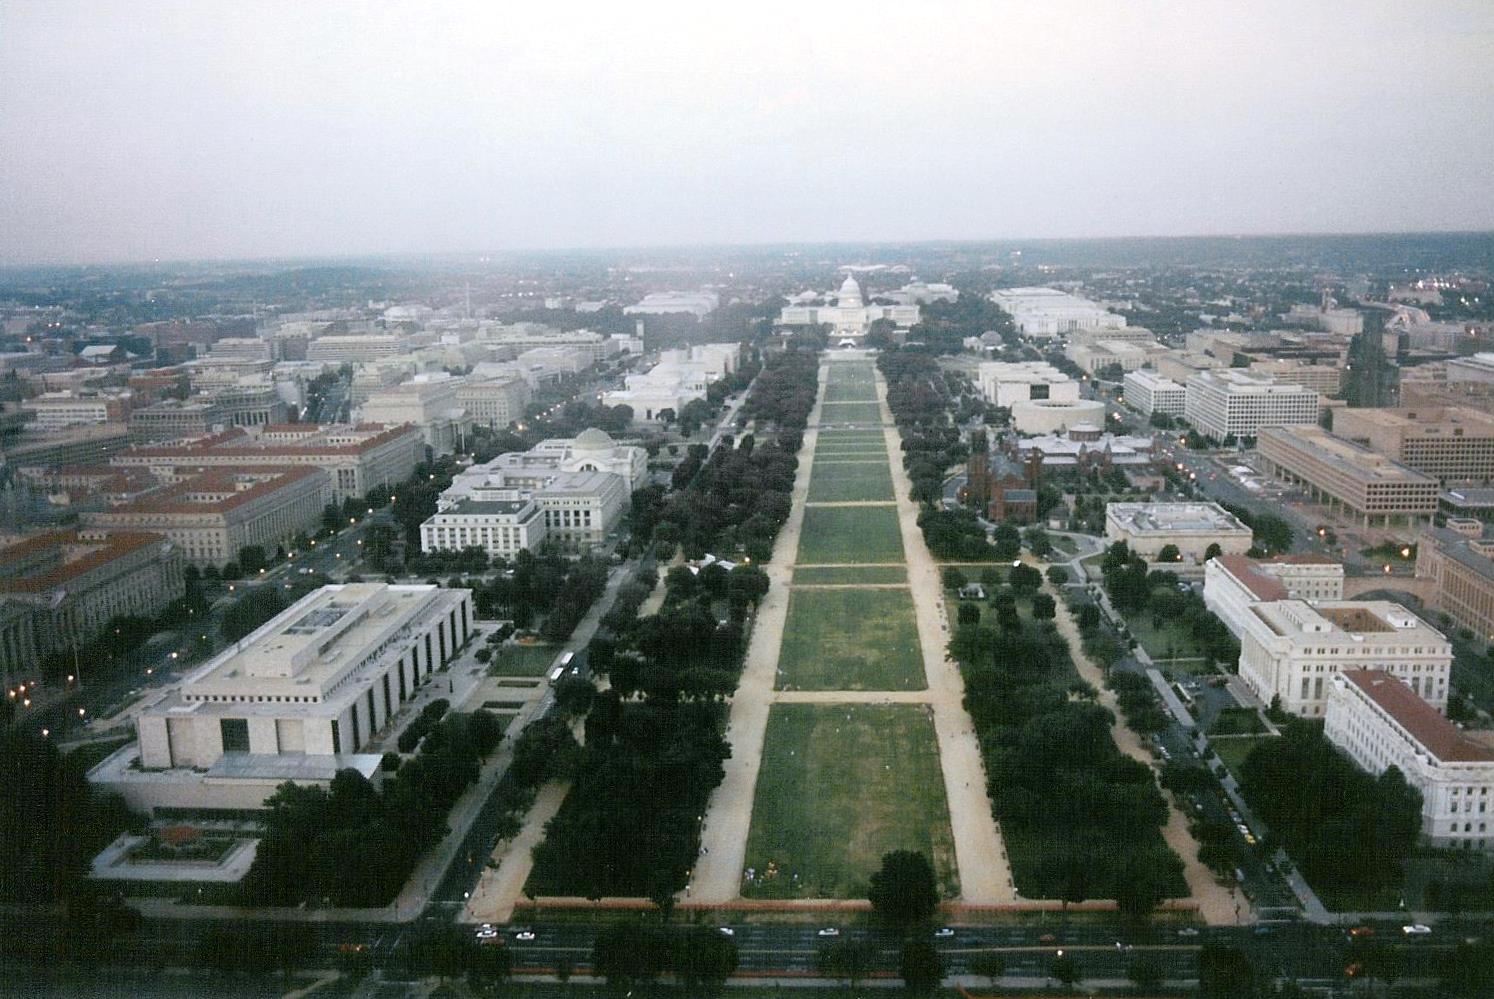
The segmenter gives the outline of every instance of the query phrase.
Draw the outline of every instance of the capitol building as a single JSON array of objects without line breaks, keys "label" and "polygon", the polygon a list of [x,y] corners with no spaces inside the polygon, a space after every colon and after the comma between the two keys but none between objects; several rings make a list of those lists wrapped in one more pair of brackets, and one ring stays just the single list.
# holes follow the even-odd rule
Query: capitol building
[{"label": "capitol building", "polygon": [[842,345],[854,345],[866,335],[872,323],[877,320],[888,319],[900,327],[907,327],[919,322],[921,309],[916,305],[865,305],[860,287],[853,275],[848,274],[835,296],[835,305],[791,305],[784,308],[778,321],[780,326],[814,326],[824,324],[830,325],[832,339]]}]

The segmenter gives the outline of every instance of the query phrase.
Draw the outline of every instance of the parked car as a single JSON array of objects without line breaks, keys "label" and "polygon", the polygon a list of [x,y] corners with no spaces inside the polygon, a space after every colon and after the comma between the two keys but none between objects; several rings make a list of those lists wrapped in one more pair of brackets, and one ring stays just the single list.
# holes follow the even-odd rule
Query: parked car
[{"label": "parked car", "polygon": [[840,929],[833,927],[828,927],[819,929],[816,935],[823,938],[829,938],[838,937],[840,934]]}]

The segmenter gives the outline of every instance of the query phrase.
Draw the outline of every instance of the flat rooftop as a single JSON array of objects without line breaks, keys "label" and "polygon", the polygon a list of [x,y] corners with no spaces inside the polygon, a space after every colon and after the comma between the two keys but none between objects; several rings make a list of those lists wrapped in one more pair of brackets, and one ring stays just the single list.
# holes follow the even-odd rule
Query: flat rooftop
[{"label": "flat rooftop", "polygon": [[1212,532],[1251,533],[1249,529],[1232,514],[1215,503],[1112,503],[1107,505],[1107,517],[1115,520],[1131,533],[1192,533]]},{"label": "flat rooftop", "polygon": [[284,712],[286,698],[303,705],[321,703],[353,672],[380,659],[384,646],[427,615],[446,610],[443,595],[457,593],[426,584],[391,585],[380,582],[327,585],[310,594],[190,674],[175,693],[156,709],[170,715],[213,710],[220,705],[241,714],[258,704],[273,712]]},{"label": "flat rooftop", "polygon": [[1462,434],[1480,437],[1494,435],[1494,416],[1469,407],[1447,406],[1422,406],[1395,408],[1354,408],[1343,411],[1348,423],[1397,430],[1401,432],[1437,436],[1445,434],[1451,436]]},{"label": "flat rooftop", "polygon": [[1424,484],[1434,488],[1438,487],[1438,481],[1385,456],[1314,426],[1302,425],[1289,427],[1265,427],[1260,430],[1258,444],[1273,441],[1306,453],[1311,457],[1357,480],[1376,483]]},{"label": "flat rooftop", "polygon": [[1446,637],[1400,605],[1387,601],[1338,601],[1310,604],[1301,600],[1288,599],[1254,604],[1250,610],[1273,632],[1296,642],[1318,644],[1328,641],[1337,641],[1351,649],[1369,636],[1380,642],[1391,640],[1397,645],[1413,644],[1447,646]]}]

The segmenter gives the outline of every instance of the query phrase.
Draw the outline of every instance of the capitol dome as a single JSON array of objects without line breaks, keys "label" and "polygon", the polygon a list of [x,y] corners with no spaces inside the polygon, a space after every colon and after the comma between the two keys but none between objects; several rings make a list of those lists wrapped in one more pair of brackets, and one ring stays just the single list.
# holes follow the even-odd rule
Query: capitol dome
[{"label": "capitol dome", "polygon": [[841,307],[860,307],[864,305],[860,287],[853,275],[848,274],[837,294],[837,305]]},{"label": "capitol dome", "polygon": [[576,450],[593,451],[613,448],[614,443],[610,435],[598,428],[587,429],[575,438],[573,445]]}]

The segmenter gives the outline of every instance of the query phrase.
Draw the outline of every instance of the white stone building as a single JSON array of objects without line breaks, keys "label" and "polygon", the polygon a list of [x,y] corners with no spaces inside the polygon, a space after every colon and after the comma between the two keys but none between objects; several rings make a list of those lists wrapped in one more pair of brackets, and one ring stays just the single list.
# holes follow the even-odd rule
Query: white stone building
[{"label": "white stone building", "polygon": [[1321,555],[1281,555],[1266,559],[1254,559],[1238,554],[1227,554],[1208,560],[1205,566],[1203,597],[1206,607],[1218,617],[1238,639],[1243,635],[1246,617],[1251,607],[1257,603],[1291,599],[1312,603],[1343,600],[1344,566]]},{"label": "white stone building", "polygon": [[137,741],[90,772],[90,780],[120,794],[136,810],[176,813],[259,808],[282,780],[325,782],[339,769],[353,767],[371,775],[380,757],[360,752],[436,672],[449,664],[473,632],[471,591],[430,586],[360,583],[326,586],[310,594],[197,669],[136,718]]},{"label": "white stone building", "polygon": [[454,552],[471,547],[481,547],[492,557],[511,559],[522,550],[533,550],[539,547],[547,538],[545,513],[533,499],[526,498],[520,490],[483,490],[484,495],[509,495],[515,498],[479,498],[467,496],[451,501],[421,525],[421,550],[426,553],[443,551]]},{"label": "white stone building", "polygon": [[1265,704],[1278,697],[1283,710],[1306,717],[1323,717],[1333,675],[1347,669],[1374,669],[1387,671],[1406,683],[1419,696],[1441,710],[1447,703],[1452,650],[1448,639],[1405,608],[1387,601],[1326,601],[1315,604],[1289,599],[1254,604],[1245,616],[1239,676]]},{"label": "white stone building", "polygon": [[1106,537],[1109,542],[1125,541],[1131,552],[1149,561],[1154,561],[1165,546],[1175,545],[1183,558],[1182,566],[1202,563],[1210,546],[1217,543],[1224,554],[1242,554],[1253,545],[1253,532],[1233,515],[1214,502],[1179,502],[1175,503],[1109,503],[1106,509]]},{"label": "white stone building", "polygon": [[471,421],[457,400],[461,380],[443,372],[417,375],[408,382],[373,392],[360,408],[360,421],[388,425],[410,424],[419,428],[427,445],[436,455],[448,454],[459,449],[471,428]]},{"label": "white stone building", "polygon": [[1123,384],[1124,402],[1144,415],[1150,416],[1156,412],[1172,416],[1182,416],[1185,409],[1186,387],[1178,382],[1165,378],[1154,372],[1134,369],[1126,374]]},{"label": "white stone building", "polygon": [[631,407],[635,419],[647,422],[658,421],[666,409],[676,414],[690,401],[705,398],[708,386],[738,369],[740,344],[705,344],[688,348],[663,351],[657,363],[648,372],[625,375],[625,389],[605,392],[601,401],[609,407],[623,405]]},{"label": "white stone building", "polygon": [[1297,384],[1279,383],[1257,374],[1233,369],[1200,372],[1187,381],[1184,416],[1197,432],[1216,440],[1222,440],[1231,435],[1238,437],[1257,436],[1262,427],[1317,424],[1321,409],[1320,394]]},{"label": "white stone building", "polygon": [[1040,362],[982,362],[977,369],[977,380],[984,398],[991,403],[1008,408],[1021,401],[1034,400],[1049,400],[1061,402],[1072,402],[1080,399],[1080,384],[1048,363]]},{"label": "white stone building", "polygon": [[1018,332],[1028,337],[1051,338],[1077,331],[1094,330],[1119,330],[1126,326],[1125,318],[1090,301],[1056,289],[1040,287],[1020,287],[994,290],[990,297],[996,305],[1011,316]]},{"label": "white stone building", "polygon": [[1422,832],[1433,846],[1487,851],[1494,838],[1494,750],[1464,733],[1399,679],[1382,671],[1346,670],[1331,677],[1323,735],[1363,770],[1378,776],[1394,765],[1422,796]]},{"label": "white stone building", "polygon": [[911,326],[919,321],[921,313],[918,305],[866,305],[860,287],[853,275],[849,273],[835,295],[835,305],[789,305],[784,308],[778,320],[780,326],[801,326],[830,325],[832,338],[858,339],[865,336],[874,321],[889,320],[900,327]]}]

